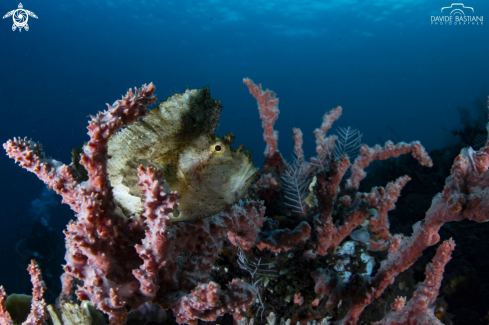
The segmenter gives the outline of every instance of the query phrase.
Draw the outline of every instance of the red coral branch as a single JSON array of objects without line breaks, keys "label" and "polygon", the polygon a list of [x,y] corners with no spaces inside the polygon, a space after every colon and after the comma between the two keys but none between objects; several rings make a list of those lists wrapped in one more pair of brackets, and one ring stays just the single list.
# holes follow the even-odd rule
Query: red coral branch
[{"label": "red coral branch", "polygon": [[[45,290],[45,286],[38,264],[32,259],[28,269],[33,287],[32,292],[32,297],[30,309],[30,313],[28,314],[27,319],[21,325],[43,325],[47,317],[46,303],[43,298],[43,294]],[[12,325],[14,324],[5,306],[7,296],[3,286],[0,286],[0,325]]]},{"label": "red coral branch", "polygon": [[218,316],[222,316],[225,313],[232,313],[236,320],[242,319],[239,313],[246,310],[250,305],[254,303],[255,297],[257,293],[256,288],[240,280],[234,279],[229,285],[225,293],[221,293],[219,284],[212,282],[204,284],[200,284],[189,294],[183,297],[181,304],[174,309],[178,324],[186,323],[190,325],[196,325],[199,319],[207,321],[214,321]]},{"label": "red coral branch", "polygon": [[280,229],[272,231],[269,235],[260,235],[260,242],[256,246],[261,250],[268,248],[273,252],[278,253],[282,250],[287,251],[295,247],[299,244],[307,241],[310,237],[311,227],[307,222],[303,221],[297,227],[292,230],[288,229]]},{"label": "red coral branch", "polygon": [[80,183],[73,168],[53,159],[47,158],[42,150],[42,145],[27,139],[13,138],[2,145],[6,151],[8,156],[18,162],[20,166],[31,172],[36,173],[37,177],[63,197],[63,203],[67,203],[75,211],[79,212],[79,204],[76,189]]},{"label": "red coral branch", "polygon": [[304,160],[304,153],[302,148],[303,144],[303,135],[302,131],[298,128],[293,128],[293,133],[294,149],[294,153],[298,162],[303,164]]},{"label": "red coral branch", "polygon": [[45,285],[42,279],[41,274],[39,267],[35,261],[31,259],[31,263],[28,268],[29,273],[31,278],[31,282],[33,286],[32,293],[31,309],[26,321],[21,324],[24,325],[42,325],[47,318],[47,314],[46,303],[43,298],[43,294],[45,290]]},{"label": "red coral branch", "polygon": [[408,268],[421,256],[424,249],[437,243],[440,238],[438,232],[440,228],[445,222],[460,221],[465,218],[479,222],[489,221],[489,215],[487,211],[489,207],[489,176],[486,172],[489,167],[489,142],[477,152],[469,148],[464,148],[456,159],[452,167],[451,174],[447,179],[443,191],[435,196],[423,222],[415,224],[411,237],[404,239],[397,249],[394,254],[389,254],[387,260],[383,262],[381,267],[375,276],[368,284],[369,292],[356,295],[349,312],[344,321],[345,324],[355,324],[364,308],[376,298],[380,296],[387,286],[392,283],[397,275]]},{"label": "red coral branch", "polygon": [[159,271],[165,266],[166,258],[168,254],[167,249],[172,246],[167,243],[166,231],[172,227],[169,216],[178,205],[177,202],[178,196],[176,192],[166,194],[164,188],[163,173],[157,171],[154,167],[150,166],[146,169],[141,165],[138,170],[139,184],[142,188],[142,193],[145,197],[144,205],[145,213],[143,214],[147,228],[145,232],[146,235],[141,244],[135,246],[137,252],[144,262],[139,269],[133,271],[134,276],[138,279],[141,285],[140,290],[148,297],[153,298],[160,287],[157,280]]},{"label": "red coral branch", "polygon": [[339,119],[342,113],[342,107],[338,106],[330,111],[325,113],[322,119],[322,123],[320,128],[313,130],[316,138],[316,151],[319,156],[311,158],[311,163],[318,169],[325,169],[327,166],[331,158],[335,148],[335,143],[338,138],[336,135],[333,135],[326,137],[326,134],[329,130],[334,122]]},{"label": "red coral branch", "polygon": [[259,85],[254,84],[252,80],[244,77],[243,82],[248,86],[250,93],[254,96],[258,103],[258,108],[260,113],[260,117],[262,121],[262,126],[264,130],[264,139],[267,144],[265,151],[265,157],[272,157],[278,149],[277,150],[278,132],[273,129],[274,124],[278,117],[279,111],[278,107],[279,99],[276,97],[274,92],[269,90],[263,91],[261,84]]},{"label": "red coral branch", "polygon": [[367,174],[364,170],[373,160],[385,160],[389,158],[398,156],[406,153],[411,152],[412,156],[418,160],[421,165],[431,167],[433,164],[431,159],[421,144],[417,140],[408,144],[403,142],[394,145],[391,141],[387,141],[383,147],[376,145],[372,148],[365,145],[360,149],[360,155],[355,160],[351,168],[351,176],[346,182],[346,190],[351,193],[355,192],[358,190],[360,182],[365,178]]},{"label": "red coral branch", "polygon": [[63,202],[70,204],[71,208],[78,213],[76,222],[70,222],[66,233],[67,250],[65,272],[84,281],[84,286],[76,292],[81,300],[91,300],[92,304],[109,315],[112,323],[123,324],[127,313],[126,306],[138,306],[144,302],[142,295],[138,291],[139,283],[132,274],[132,269],[137,269],[141,262],[134,248],[135,243],[143,237],[142,227],[137,221],[129,219],[122,215],[116,205],[107,175],[107,146],[109,137],[121,127],[135,121],[146,114],[146,106],[151,104],[157,99],[153,95],[155,87],[151,84],[134,91],[130,90],[122,99],[116,102],[105,111],[92,118],[88,127],[90,140],[84,148],[80,162],[87,170],[89,179],[83,183],[78,180],[72,167],[64,165],[52,159],[46,159],[39,145],[25,139],[8,141],[4,146],[9,156],[19,162],[21,166],[36,174],[43,181],[63,196]]},{"label": "red coral branch", "polygon": [[238,240],[242,248],[246,251],[250,250],[255,245],[255,241],[262,225],[265,212],[265,207],[261,204],[256,206],[250,202],[246,204],[237,204],[224,211],[232,219],[232,226],[227,234],[229,240],[234,246],[238,246],[236,242]]},{"label": "red coral branch", "polygon": [[10,325],[14,324],[6,308],[5,302],[6,304],[7,295],[3,286],[0,286],[0,325]]},{"label": "red coral branch", "polygon": [[388,248],[392,236],[389,231],[389,222],[387,213],[395,208],[395,204],[400,195],[402,189],[411,178],[407,176],[403,176],[393,182],[389,182],[385,189],[381,187],[371,190],[378,192],[378,197],[374,200],[377,202],[370,202],[371,206],[375,206],[375,215],[370,218],[369,223],[369,231],[372,235],[369,241],[370,246],[369,249],[373,251],[382,251]]},{"label": "red coral branch", "polygon": [[455,243],[451,239],[442,243],[438,248],[432,262],[426,266],[426,277],[424,282],[418,285],[418,289],[414,292],[413,296],[405,306],[405,299],[398,298],[392,307],[393,309],[384,319],[376,324],[379,325],[420,325],[424,324],[431,325],[440,325],[442,324],[435,316],[431,307],[435,302],[441,283],[445,266],[451,258],[451,254],[455,247]]},{"label": "red coral branch", "polygon": [[[333,221],[333,213],[337,195],[337,189],[341,181],[349,166],[349,160],[345,154],[339,160],[335,160],[331,165],[328,171],[322,171],[317,174],[317,182],[314,188],[318,202],[318,208],[321,213],[315,220],[315,229],[317,236],[317,243],[315,249],[315,253],[324,256],[327,252],[332,250],[358,226],[368,217],[368,206],[364,200],[347,214],[346,219],[341,226],[336,226]],[[348,204],[344,199],[342,201]]]}]

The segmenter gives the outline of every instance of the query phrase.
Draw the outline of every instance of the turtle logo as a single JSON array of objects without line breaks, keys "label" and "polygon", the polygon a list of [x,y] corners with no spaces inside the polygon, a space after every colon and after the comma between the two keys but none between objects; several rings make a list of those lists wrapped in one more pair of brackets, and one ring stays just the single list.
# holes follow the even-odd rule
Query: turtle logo
[{"label": "turtle logo", "polygon": [[20,2],[17,9],[9,12],[3,16],[3,19],[7,18],[11,16],[13,17],[13,21],[14,23],[12,26],[12,30],[14,31],[18,28],[20,33],[23,27],[27,32],[29,29],[29,27],[27,23],[28,19],[28,16],[30,16],[37,19],[38,18],[33,12],[23,9],[23,6]]}]

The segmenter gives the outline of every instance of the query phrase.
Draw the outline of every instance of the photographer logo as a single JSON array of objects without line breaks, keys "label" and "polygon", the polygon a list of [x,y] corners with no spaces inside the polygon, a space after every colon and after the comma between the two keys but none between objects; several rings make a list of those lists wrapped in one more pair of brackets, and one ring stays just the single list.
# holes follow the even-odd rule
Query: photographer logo
[{"label": "photographer logo", "polygon": [[441,8],[441,15],[437,16],[431,16],[431,25],[483,25],[483,16],[474,15],[474,7],[466,6],[462,3],[452,3],[450,6]]},{"label": "photographer logo", "polygon": [[9,12],[3,16],[3,19],[7,18],[11,16],[12,16],[13,20],[12,30],[14,31],[18,28],[20,33],[23,27],[27,32],[29,29],[29,27],[27,23],[28,19],[29,15],[30,16],[37,19],[39,17],[32,12],[28,10],[23,9],[23,7],[22,3],[19,3],[18,8]]}]

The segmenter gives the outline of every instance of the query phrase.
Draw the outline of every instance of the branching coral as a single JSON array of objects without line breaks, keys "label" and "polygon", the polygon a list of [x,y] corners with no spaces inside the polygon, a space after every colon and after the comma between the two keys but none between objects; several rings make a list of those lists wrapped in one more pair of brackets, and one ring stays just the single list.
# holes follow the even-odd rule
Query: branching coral
[{"label": "branching coral", "polygon": [[[388,212],[393,209],[402,189],[411,178],[403,176],[383,187],[375,187],[368,193],[359,192],[359,184],[366,175],[365,168],[374,160],[382,160],[410,152],[423,166],[432,166],[432,161],[419,142],[393,144],[389,140],[383,147],[377,146],[371,148],[364,145],[353,163],[350,177],[343,182],[346,171],[350,165],[348,156],[333,157],[332,153],[337,137],[325,135],[343,110],[339,107],[324,115],[322,127],[315,131],[318,156],[311,159],[311,163],[304,163],[304,177],[312,178],[313,192],[318,205],[300,213],[281,203],[281,199],[267,200],[271,195],[261,196],[267,190],[258,191],[257,195],[265,199],[267,210],[275,211],[275,215],[267,215],[260,236],[259,249],[268,248],[275,252],[292,249],[296,262],[287,262],[289,269],[295,265],[308,265],[315,283],[314,292],[320,296],[312,297],[310,285],[297,274],[288,277],[288,282],[296,283],[294,287],[295,292],[307,297],[309,303],[284,313],[278,307],[287,303],[278,299],[270,289],[263,299],[277,305],[269,307],[278,315],[292,320],[321,319],[328,315],[342,324],[355,324],[366,306],[381,295],[398,274],[412,265],[427,247],[434,245],[439,241],[438,231],[443,223],[468,219],[485,223],[489,218],[484,212],[488,205],[488,189],[489,143],[475,153],[471,148],[463,150],[456,160],[442,193],[436,196],[423,222],[416,224],[410,237],[392,236],[389,231]],[[347,270],[353,272],[350,282],[346,283],[340,279],[346,267],[338,265],[346,260],[337,257],[335,248],[348,239],[354,230],[362,232],[363,239],[355,245],[358,256],[356,261],[349,259],[348,268],[356,263],[359,271]],[[407,303],[407,309],[397,307],[404,313],[409,313],[409,319],[395,324],[413,324],[416,319],[422,324],[425,318],[435,319],[424,300],[417,298]],[[361,259],[366,249],[387,252],[387,256],[373,276],[363,276],[366,265]],[[427,283],[432,275],[437,278],[438,287],[444,264],[449,260],[445,257],[453,248],[453,242],[443,244],[433,262],[438,267],[427,267]],[[267,156],[262,172],[276,179],[291,168],[275,153],[273,159]],[[303,162],[302,143],[302,131],[294,129],[294,152]],[[311,235],[296,242],[296,234],[307,225],[311,228]],[[428,299],[433,302],[437,289],[433,288]],[[274,197],[287,198],[278,188]],[[389,316],[389,325],[395,316]],[[284,260],[279,254],[277,261]],[[303,214],[307,221],[301,221]]]},{"label": "branching coral", "polygon": [[[176,310],[191,291],[202,283],[209,281],[209,273],[225,238],[231,233],[237,234],[248,229],[258,229],[261,225],[264,210],[258,202],[239,202],[222,210],[226,204],[222,203],[219,214],[190,223],[170,224],[171,213],[177,208],[177,193],[167,193],[161,172],[152,167],[139,166],[139,183],[144,201],[143,214],[124,215],[113,194],[108,172],[109,141],[118,129],[131,124],[147,114],[147,107],[155,101],[154,86],[150,84],[126,95],[103,112],[92,118],[88,128],[90,140],[83,149],[79,163],[87,170],[88,180],[82,182],[72,165],[68,166],[45,156],[40,145],[25,139],[10,140],[4,146],[9,156],[13,158],[23,167],[31,171],[63,197],[63,202],[68,203],[75,212],[78,220],[70,222],[65,232],[67,249],[64,281],[68,283],[64,287],[61,301],[66,301],[73,276],[84,282],[76,292],[79,300],[90,300],[95,307],[109,315],[112,324],[124,324],[129,310],[134,310],[148,301],[159,304],[163,309],[172,308]],[[253,302],[254,290],[238,281],[229,285],[240,287],[241,295],[225,295],[230,310],[215,305],[212,312],[216,316],[227,311],[241,310]],[[243,213],[258,215],[253,220],[257,224],[250,225],[247,218],[242,217]],[[184,262],[178,256],[183,252],[188,252]],[[181,319],[186,318],[183,308],[179,313]],[[215,115],[209,122],[216,124]],[[190,102],[195,98],[188,96]],[[188,308],[187,313],[195,311]]]},{"label": "branching coral", "polygon": [[[75,278],[83,282],[76,292],[78,300],[90,300],[92,305],[109,315],[111,324],[124,324],[129,312],[151,303],[173,311],[177,322],[195,325],[199,319],[210,321],[228,312],[237,320],[266,312],[272,325],[282,318],[289,323],[318,321],[322,323],[357,324],[366,306],[378,299],[399,274],[411,266],[426,248],[440,242],[439,229],[446,222],[463,220],[488,221],[489,192],[489,142],[479,150],[464,149],[456,159],[443,191],[435,197],[423,221],[414,225],[412,236],[406,237],[390,234],[388,217],[409,177],[405,176],[364,193],[359,191],[360,182],[366,177],[365,169],[371,162],[410,153],[424,166],[431,166],[431,160],[419,142],[393,144],[389,141],[383,147],[363,145],[352,165],[346,151],[334,153],[338,137],[327,133],[343,111],[340,106],[324,115],[321,127],[315,130],[317,156],[306,161],[302,148],[302,131],[293,129],[295,161],[292,165],[286,163],[278,151],[278,133],[272,128],[278,116],[278,101],[274,93],[244,79],[250,91],[257,99],[267,145],[264,165],[257,174],[242,148],[232,149],[233,135],[214,136],[221,104],[211,99],[208,89],[192,90],[177,96],[148,113],[148,107],[155,102],[154,86],[150,84],[129,92],[105,111],[92,118],[88,128],[90,141],[84,146],[77,164],[65,165],[44,155],[41,145],[26,139],[13,139],[3,145],[8,155],[55,190],[75,212],[76,220],[69,223],[65,232],[67,249],[63,291],[58,301],[61,305],[69,303]],[[439,324],[429,307],[434,303],[445,266],[454,248],[453,240],[440,245],[432,263],[426,269],[426,278],[410,301],[400,297],[391,300],[393,312],[367,320],[387,324]],[[35,287],[34,316],[27,321],[39,325],[44,319],[39,269],[34,268]],[[5,306],[5,292],[0,288],[0,319],[3,325],[10,322]],[[78,176],[82,166],[88,178]],[[294,203],[290,206],[291,185]],[[306,194],[313,198],[304,204]],[[203,123],[194,129],[195,120]],[[351,166],[351,176],[344,175]]]}]

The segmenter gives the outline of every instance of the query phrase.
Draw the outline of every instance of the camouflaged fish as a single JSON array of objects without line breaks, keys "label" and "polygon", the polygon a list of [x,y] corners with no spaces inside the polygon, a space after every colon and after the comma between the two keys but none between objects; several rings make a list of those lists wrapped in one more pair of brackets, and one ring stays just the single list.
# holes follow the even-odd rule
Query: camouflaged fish
[{"label": "camouflaged fish", "polygon": [[235,203],[246,194],[256,172],[250,153],[245,153],[243,145],[233,150],[231,146],[234,139],[233,134],[227,134],[220,138],[214,134],[217,127],[222,107],[220,102],[210,98],[210,91],[207,87],[202,89],[187,90],[182,94],[174,95],[151,111],[142,119],[121,130],[110,138],[108,151],[110,158],[108,162],[108,171],[115,199],[126,215],[135,215],[144,212],[141,190],[138,185],[137,168],[141,164],[145,166],[152,165],[164,171],[164,177],[169,186],[167,190],[176,191],[180,196],[178,209],[173,214],[173,221],[193,220],[210,216],[218,212],[226,205]]}]

